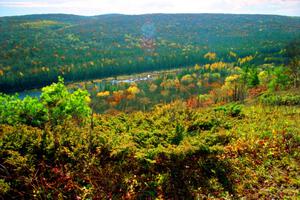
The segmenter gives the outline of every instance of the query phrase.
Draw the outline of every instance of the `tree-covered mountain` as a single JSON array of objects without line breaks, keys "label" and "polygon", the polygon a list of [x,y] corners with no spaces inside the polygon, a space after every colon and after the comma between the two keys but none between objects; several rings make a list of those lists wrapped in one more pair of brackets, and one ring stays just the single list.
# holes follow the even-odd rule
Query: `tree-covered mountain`
[{"label": "tree-covered mountain", "polygon": [[209,52],[215,52],[218,60],[229,62],[236,61],[238,55],[242,57],[251,54],[256,54],[256,62],[281,63],[284,59],[284,54],[282,50],[287,43],[300,35],[300,17],[294,17],[263,15],[236,15],[214,14],[174,14],[126,15],[113,14],[88,17],[72,15],[53,14],[49,15],[36,15],[0,18],[0,91],[5,92],[19,91],[25,89],[44,86],[56,80],[58,75],[62,76],[68,81],[92,79],[134,73],[192,65],[196,63],[202,64],[211,62],[209,56],[203,57]]}]

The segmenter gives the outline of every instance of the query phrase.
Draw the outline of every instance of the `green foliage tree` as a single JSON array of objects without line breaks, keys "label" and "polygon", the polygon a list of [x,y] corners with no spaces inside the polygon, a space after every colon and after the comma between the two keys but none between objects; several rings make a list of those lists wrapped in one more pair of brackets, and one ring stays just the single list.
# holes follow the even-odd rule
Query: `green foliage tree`
[{"label": "green foliage tree", "polygon": [[72,93],[68,91],[67,87],[64,84],[63,78],[59,77],[58,83],[55,83],[42,89],[42,93],[40,99],[27,96],[22,100],[16,95],[12,96],[3,94],[0,95],[0,123],[13,125],[20,124],[24,124],[37,127],[43,127],[46,123],[50,121],[52,126],[54,126],[63,123],[65,120],[74,119],[78,122],[83,122],[91,112],[89,105],[90,102],[89,93],[86,91],[78,89]]},{"label": "green foliage tree", "polygon": [[287,69],[283,67],[276,67],[272,73],[272,78],[268,85],[269,89],[273,91],[276,90],[280,89],[284,89],[289,85],[289,81],[290,79],[287,73]]},{"label": "green foliage tree", "polygon": [[259,81],[258,73],[256,69],[252,69],[251,71],[250,69],[248,80],[248,86],[250,87],[254,87],[258,85],[259,85],[260,82]]},{"label": "green foliage tree", "polygon": [[0,123],[14,125],[22,123],[25,124],[33,126],[39,127],[43,126],[45,122],[47,122],[49,117],[48,115],[48,111],[43,105],[37,98],[27,97],[26,97],[22,100],[16,95],[12,96],[6,95],[0,95],[0,100],[3,104],[0,104]]},{"label": "green foliage tree", "polygon": [[64,84],[64,79],[60,76],[58,83],[54,83],[51,85],[43,88],[41,96],[41,102],[48,110],[50,119],[54,125],[62,123],[64,120],[73,118],[79,121],[90,115],[91,111],[89,105],[90,101],[89,92],[79,89],[72,93],[69,92],[67,88]]},{"label": "green foliage tree", "polygon": [[260,84],[264,86],[267,85],[270,80],[270,73],[269,75],[268,71],[262,71],[258,74],[259,82]]},{"label": "green foliage tree", "polygon": [[38,98],[34,98],[27,96],[21,102],[21,106],[19,115],[22,123],[27,124],[33,126],[41,127],[42,126],[49,120],[48,109],[44,107],[44,105],[40,102]]},{"label": "green foliage tree", "polygon": [[2,94],[0,96],[0,123],[3,124],[8,124],[13,125],[20,121],[20,110],[21,100],[15,95],[13,96]]},{"label": "green foliage tree", "polygon": [[289,73],[293,82],[293,85],[295,88],[299,86],[300,72],[300,39],[299,39],[289,43],[286,48],[286,54],[288,58],[288,65]]}]

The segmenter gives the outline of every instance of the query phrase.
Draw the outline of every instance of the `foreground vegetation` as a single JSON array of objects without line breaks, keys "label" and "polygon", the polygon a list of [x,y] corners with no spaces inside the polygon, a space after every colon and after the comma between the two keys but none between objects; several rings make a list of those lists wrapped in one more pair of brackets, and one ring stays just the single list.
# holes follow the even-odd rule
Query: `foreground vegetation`
[{"label": "foreground vegetation", "polygon": [[[45,88],[39,100],[28,97],[23,100],[2,94],[0,136],[0,194],[3,199],[100,199],[176,199],[184,197],[188,199],[217,198],[231,199],[244,197],[248,199],[265,199],[280,198],[295,199],[299,198],[300,182],[299,164],[300,156],[300,115],[299,102],[293,106],[268,104],[268,95],[262,96],[263,100],[255,98],[245,104],[230,103],[221,106],[215,105],[206,108],[190,106],[189,102],[175,101],[174,103],[158,106],[147,112],[135,112],[128,114],[121,112],[112,114],[92,114],[89,105],[90,101],[89,94],[81,90],[70,93],[61,81]],[[290,98],[286,93],[277,93],[283,98]]]}]

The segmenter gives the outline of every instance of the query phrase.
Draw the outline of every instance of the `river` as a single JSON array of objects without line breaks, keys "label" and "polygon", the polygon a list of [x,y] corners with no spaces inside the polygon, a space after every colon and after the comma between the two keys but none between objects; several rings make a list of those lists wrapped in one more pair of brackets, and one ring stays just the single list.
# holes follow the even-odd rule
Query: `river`
[{"label": "river", "polygon": [[[114,85],[122,83],[130,83],[143,81],[152,80],[152,77],[149,75],[145,75],[147,76],[131,78],[118,80],[114,79],[115,80],[110,80],[109,83],[110,84]],[[24,99],[26,96],[35,97],[40,97],[41,93],[41,89],[35,89],[31,90],[28,90],[20,92],[18,92],[19,96],[20,99]]]}]

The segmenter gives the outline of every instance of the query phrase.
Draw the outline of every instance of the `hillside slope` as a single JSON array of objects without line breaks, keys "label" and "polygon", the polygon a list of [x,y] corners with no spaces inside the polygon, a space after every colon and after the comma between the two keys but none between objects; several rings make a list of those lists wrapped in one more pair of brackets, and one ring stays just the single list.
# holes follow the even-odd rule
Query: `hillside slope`
[{"label": "hillside slope", "polygon": [[233,114],[218,108],[211,108],[192,110],[180,103],[159,107],[148,113],[139,112],[131,114],[107,115],[95,115],[95,128],[91,131],[89,125],[79,127],[75,122],[67,121],[62,125],[53,127],[46,125],[45,129],[24,125],[13,126],[0,124],[0,160],[1,164],[0,195],[3,199],[24,199],[40,198],[57,199],[61,197],[72,199],[178,199],[184,198],[189,199],[295,199],[299,196],[299,150],[300,144],[299,107],[284,106],[280,107],[256,105],[252,106],[245,106],[240,114]]},{"label": "hillside slope", "polygon": [[8,92],[43,86],[52,83],[60,74],[68,80],[81,80],[106,77],[152,70],[165,69],[201,63],[210,62],[202,56],[208,52],[216,52],[219,59],[229,61],[233,59],[227,53],[233,52],[243,56],[257,52],[264,53],[271,53],[278,52],[286,43],[300,35],[300,17],[294,17],[259,15],[194,14],[159,14],[130,16],[126,15],[104,15],[88,17],[58,14],[60,15],[35,15],[15,17],[0,17],[0,91]]}]

